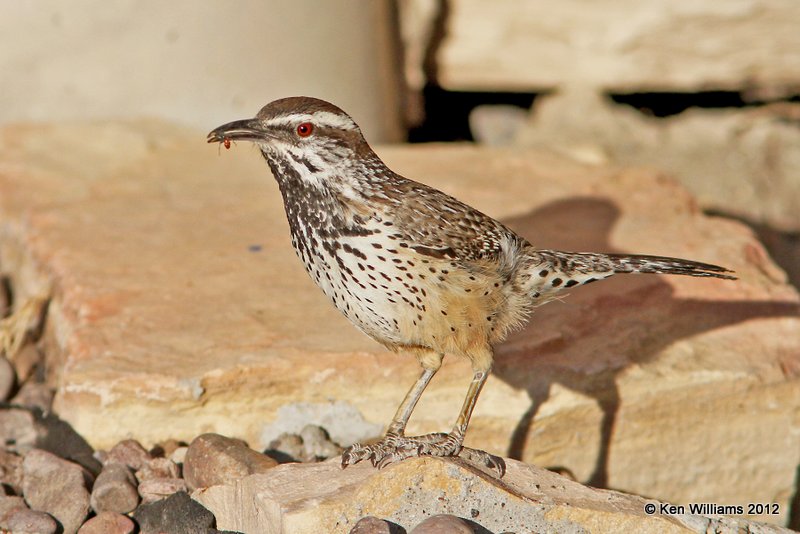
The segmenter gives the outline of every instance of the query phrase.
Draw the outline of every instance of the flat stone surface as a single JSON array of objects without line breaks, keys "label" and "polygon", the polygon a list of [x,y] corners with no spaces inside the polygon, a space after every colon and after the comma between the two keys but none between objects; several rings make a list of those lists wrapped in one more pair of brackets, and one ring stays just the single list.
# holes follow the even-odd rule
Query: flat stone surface
[{"label": "flat stone surface", "polygon": [[[280,195],[258,152],[242,142],[229,151],[205,144],[205,133],[155,121],[17,125],[0,130],[0,271],[9,276],[18,300],[52,290],[45,333],[50,384],[56,387],[55,410],[96,447],[107,447],[131,435],[147,446],[169,438],[189,440],[207,431],[240,438],[260,449],[284,431],[294,432],[335,412],[323,425],[340,444],[378,434],[419,372],[416,361],[392,354],[356,331],[327,301],[305,273],[290,246]],[[452,146],[416,146],[378,149],[393,169],[440,188],[498,218],[540,247],[669,255],[722,264],[737,271],[739,282],[652,276],[622,276],[570,292],[567,297],[536,310],[531,325],[498,348],[496,365],[476,409],[466,444],[541,465],[565,467],[577,479],[675,502],[779,502],[782,514],[764,519],[784,522],[800,456],[797,407],[800,403],[800,327],[797,295],[746,228],[731,221],[703,216],[683,188],[655,171],[583,166],[544,152]],[[458,410],[471,375],[468,362],[448,358],[418,406],[409,433],[448,430]],[[295,409],[294,430],[274,427],[287,405]]]},{"label": "flat stone surface", "polygon": [[[369,465],[358,464],[342,471],[337,459],[315,464],[283,464],[265,474],[251,475],[228,485],[196,490],[192,497],[214,513],[218,528],[260,534],[328,532],[347,534],[366,514],[398,524],[409,532],[422,522],[438,523],[430,517],[446,514],[462,519],[463,524],[483,528],[491,532],[555,532],[564,533],[607,532],[698,533],[715,532],[732,534],[742,529],[765,534],[790,531],[743,520],[723,519],[718,520],[694,515],[647,514],[644,506],[659,503],[630,495],[587,487],[544,469],[509,460],[506,474],[501,481],[465,465],[459,460],[432,458],[413,458],[377,471]],[[454,531],[452,523],[450,532],[470,532],[462,528]],[[419,532],[437,532],[432,529]]]},{"label": "flat stone surface", "polygon": [[[794,95],[800,76],[800,36],[794,25],[800,16],[800,7],[794,0],[750,0],[739,2],[697,2],[662,0],[647,2],[620,0],[610,3],[565,2],[553,0],[532,3],[518,0],[487,3],[479,0],[452,0],[448,5],[443,39],[436,43],[436,82],[447,89],[458,91],[509,91],[534,92],[570,86],[593,86],[620,93],[655,91],[675,92],[725,90],[759,92],[768,95]],[[418,29],[430,23],[436,12],[430,10],[425,18],[419,15],[431,2],[417,1],[403,3],[404,33],[411,52],[406,55],[406,71],[413,83],[421,79],[416,72],[422,67],[431,33]]]},{"label": "flat stone surface", "polygon": [[684,184],[704,208],[739,217],[757,225],[764,225],[789,233],[800,233],[800,177],[800,159],[796,155],[800,140],[800,104],[783,103],[755,108],[691,109],[672,117],[654,120],[630,107],[614,104],[601,94],[584,88],[564,91],[537,100],[528,120],[521,122],[513,140],[514,146],[553,150],[581,161],[610,162],[625,166],[648,165],[667,170]]}]

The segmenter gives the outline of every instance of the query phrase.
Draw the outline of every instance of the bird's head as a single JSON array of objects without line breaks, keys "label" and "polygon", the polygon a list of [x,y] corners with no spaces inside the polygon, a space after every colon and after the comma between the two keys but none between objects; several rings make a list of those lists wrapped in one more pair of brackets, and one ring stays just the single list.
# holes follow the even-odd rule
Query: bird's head
[{"label": "bird's head", "polygon": [[336,106],[323,100],[307,97],[290,97],[273,101],[262,108],[254,118],[235,121],[220,126],[208,134],[208,143],[218,142],[227,144],[231,141],[250,141],[256,144],[272,166],[296,171],[301,179],[318,184],[333,175],[341,175],[345,165],[371,158],[374,154],[364,138],[358,126],[349,115]]}]

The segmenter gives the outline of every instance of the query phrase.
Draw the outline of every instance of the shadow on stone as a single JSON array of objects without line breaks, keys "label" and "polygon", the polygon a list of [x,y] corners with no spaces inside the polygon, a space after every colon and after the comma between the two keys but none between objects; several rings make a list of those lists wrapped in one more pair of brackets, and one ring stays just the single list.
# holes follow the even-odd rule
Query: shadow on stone
[{"label": "shadow on stone", "polygon": [[[565,324],[556,323],[556,315],[564,320],[563,308],[558,315],[553,303],[536,310],[528,326],[498,347],[494,374],[514,387],[527,390],[532,403],[513,431],[507,455],[516,459],[524,458],[532,425],[539,408],[549,397],[551,385],[555,383],[594,399],[602,411],[599,452],[595,468],[585,483],[597,487],[607,487],[609,454],[620,401],[617,379],[630,365],[647,363],[666,347],[682,339],[723,327],[759,318],[800,316],[800,307],[794,302],[756,301],[709,301],[677,298],[669,284],[655,276],[619,276],[598,284],[576,290],[566,301],[577,306],[593,297],[601,302],[604,309],[613,309],[613,324],[608,314],[595,314],[587,320],[576,309],[575,320]],[[538,247],[572,251],[621,252],[659,254],[658,250],[621,251],[609,245],[609,237],[620,211],[612,202],[592,197],[576,197],[549,204],[525,216],[503,221]],[[588,354],[602,359],[614,354],[621,362],[614,361],[589,379],[575,369]],[[687,258],[696,260],[713,262],[713,258]],[[553,337],[553,332],[561,333],[565,330],[570,333]],[[536,368],[530,372],[518,372],[526,368]],[[520,360],[536,359],[524,365]],[[620,339],[626,340],[621,353]]]}]

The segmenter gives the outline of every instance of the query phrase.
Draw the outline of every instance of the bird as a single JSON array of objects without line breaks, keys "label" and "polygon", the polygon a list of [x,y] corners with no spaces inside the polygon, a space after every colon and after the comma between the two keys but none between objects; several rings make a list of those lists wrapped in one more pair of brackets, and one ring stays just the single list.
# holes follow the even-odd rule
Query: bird
[{"label": "bird", "polygon": [[[556,298],[561,291],[604,279],[619,273],[656,273],[735,280],[731,270],[712,264],[662,256],[541,250],[497,220],[443,192],[403,176],[390,169],[371,148],[355,121],[338,106],[317,98],[298,96],[279,99],[264,106],[254,118],[234,121],[218,127],[208,134],[208,143],[252,142],[259,148],[277,182],[288,219],[292,245],[308,274],[335,306],[356,327],[391,351],[409,353],[417,358],[422,371],[401,402],[382,439],[372,444],[353,444],[342,453],[342,468],[368,459],[377,468],[415,456],[460,457],[502,477],[505,468],[502,458],[463,445],[472,412],[492,368],[495,346],[527,322],[534,308]],[[461,408],[450,431],[407,437],[405,430],[415,406],[447,355],[467,357],[474,372]]]}]

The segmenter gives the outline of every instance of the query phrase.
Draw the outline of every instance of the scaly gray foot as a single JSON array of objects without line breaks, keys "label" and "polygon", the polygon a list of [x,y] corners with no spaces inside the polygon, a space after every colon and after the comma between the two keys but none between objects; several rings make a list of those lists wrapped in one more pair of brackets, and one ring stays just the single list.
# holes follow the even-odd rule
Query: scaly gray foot
[{"label": "scaly gray foot", "polygon": [[503,476],[505,469],[505,464],[501,458],[493,456],[483,451],[461,446],[454,436],[444,433],[435,433],[412,437],[401,436],[396,434],[387,434],[382,440],[370,445],[355,444],[345,450],[342,456],[342,468],[369,459],[374,466],[382,468],[407,458],[420,456],[459,457],[480,468],[488,469],[499,478]]}]

